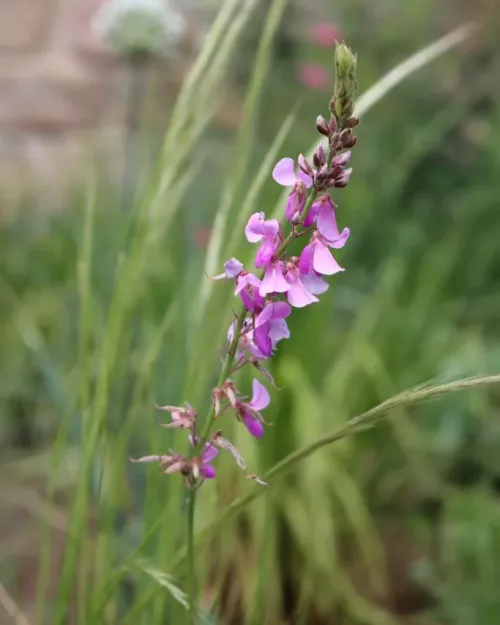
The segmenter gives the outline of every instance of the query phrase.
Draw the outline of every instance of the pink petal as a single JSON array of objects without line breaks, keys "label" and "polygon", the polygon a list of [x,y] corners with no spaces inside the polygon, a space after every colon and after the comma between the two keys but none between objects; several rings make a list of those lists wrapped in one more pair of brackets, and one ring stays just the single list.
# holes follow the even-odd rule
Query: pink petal
[{"label": "pink petal", "polygon": [[323,293],[327,291],[330,285],[320,277],[312,273],[309,274],[301,275],[301,280],[304,286],[308,292],[314,295],[318,295]]},{"label": "pink petal", "polygon": [[324,205],[319,211],[317,219],[317,228],[319,232],[326,241],[329,246],[338,249],[343,247],[349,236],[350,230],[346,227],[340,234],[337,225],[333,205]]},{"label": "pink petal", "polygon": [[282,319],[288,317],[291,313],[291,306],[287,303],[282,301],[278,301],[273,303],[273,319],[277,320],[278,319]]},{"label": "pink petal", "polygon": [[240,274],[243,269],[243,264],[235,258],[232,258],[224,264],[225,274],[227,278],[235,278]]},{"label": "pink petal", "polygon": [[209,443],[205,444],[205,449],[202,455],[202,461],[203,463],[207,463],[211,462],[217,457],[218,453],[218,449]]},{"label": "pink petal", "polygon": [[249,405],[253,410],[259,411],[265,409],[269,405],[270,401],[270,396],[266,388],[254,377],[252,384],[252,399]]},{"label": "pink petal", "polygon": [[260,246],[257,252],[255,260],[255,267],[262,267],[268,265],[275,253],[277,248],[277,241],[273,236],[273,238],[265,236],[263,241]]},{"label": "pink petal", "polygon": [[270,321],[273,316],[273,308],[274,304],[272,303],[267,304],[260,314],[256,317],[255,326],[256,329],[262,326],[266,323]]},{"label": "pink petal", "polygon": [[295,172],[295,164],[292,158],[282,158],[276,165],[273,170],[272,175],[273,179],[279,184],[283,186],[291,186],[295,183],[296,179]]},{"label": "pink petal", "polygon": [[332,248],[337,249],[343,248],[346,242],[350,235],[350,229],[346,227],[340,234],[337,240],[332,241],[332,240],[325,239],[328,246]]},{"label": "pink petal", "polygon": [[297,178],[304,182],[307,188],[309,188],[312,186],[313,182],[312,178],[307,174],[304,172],[299,168],[298,171]]},{"label": "pink petal", "polygon": [[250,414],[246,413],[243,419],[244,424],[247,428],[251,435],[257,438],[261,438],[264,432],[264,428],[261,422]]},{"label": "pink petal", "polygon": [[285,319],[273,319],[270,323],[269,333],[269,337],[271,342],[273,348],[280,340],[290,338],[290,332],[287,324]]},{"label": "pink petal", "polygon": [[313,268],[314,245],[310,243],[304,248],[301,254],[299,261],[299,269],[301,274],[308,274],[312,272]]},{"label": "pink petal", "polygon": [[289,279],[291,287],[287,294],[288,301],[293,307],[300,308],[319,301],[316,297],[307,291],[299,278],[289,275]]},{"label": "pink petal", "polygon": [[201,468],[200,469],[200,474],[206,479],[212,479],[216,477],[216,471],[214,467],[209,464],[202,464]]},{"label": "pink petal", "polygon": [[263,212],[258,212],[251,215],[245,228],[245,233],[248,241],[253,243],[261,240],[263,236],[262,229],[262,225],[261,225],[264,220],[265,216]]},{"label": "pink petal", "polygon": [[259,290],[260,295],[264,297],[266,294],[277,292],[285,292],[289,290],[290,286],[283,276],[284,267],[283,262],[279,261],[269,266],[266,269],[265,275]]},{"label": "pink petal", "polygon": [[253,334],[254,338],[255,345],[259,355],[250,350],[257,358],[268,358],[272,354],[273,348],[272,342],[269,333],[270,327],[269,322],[255,329]]},{"label": "pink petal", "polygon": [[317,240],[315,244],[313,263],[314,270],[319,273],[325,275],[331,275],[344,270],[335,260],[327,247],[318,240]]}]

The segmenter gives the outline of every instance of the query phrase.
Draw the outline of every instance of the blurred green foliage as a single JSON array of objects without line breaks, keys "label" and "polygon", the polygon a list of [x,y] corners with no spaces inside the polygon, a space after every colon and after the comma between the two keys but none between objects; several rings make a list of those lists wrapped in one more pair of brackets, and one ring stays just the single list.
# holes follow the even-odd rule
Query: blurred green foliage
[{"label": "blurred green foliage", "polygon": [[[74,609],[77,623],[179,623],[184,616],[183,571],[170,566],[184,540],[184,495],[181,480],[160,477],[156,469],[129,465],[130,455],[185,450],[183,438],[159,429],[154,404],[191,402],[204,414],[215,378],[222,341],[231,317],[231,286],[207,283],[202,272],[229,254],[250,261],[252,251],[240,235],[241,211],[273,210],[279,194],[262,162],[305,151],[314,137],[316,114],[326,112],[329,94],[308,92],[296,80],[297,59],[311,58],[329,68],[334,55],[279,31],[270,57],[266,48],[254,74],[251,54],[234,55],[241,32],[252,55],[266,20],[264,12],[255,31],[244,31],[245,16],[227,21],[188,98],[174,114],[157,170],[142,176],[133,214],[120,213],[119,193],[93,177],[85,190],[77,190],[61,214],[38,214],[34,197],[0,231],[0,381],[0,439],[6,479],[15,485],[46,477],[50,502],[64,493],[69,499],[68,543],[57,594],[45,601],[51,547],[49,532],[45,531],[39,569],[39,615],[48,610],[57,625]],[[335,278],[320,305],[296,311],[291,321],[292,339],[281,346],[272,371],[278,388],[266,418],[274,424],[258,445],[228,418],[220,425],[241,451],[251,470],[260,475],[284,456],[399,391],[429,382],[500,371],[497,282],[499,274],[498,180],[500,120],[497,59],[492,41],[479,38],[468,49],[449,53],[406,80],[363,118],[353,159],[354,173],[349,188],[337,193],[339,224],[351,227],[351,239],[338,259],[348,270]],[[500,488],[498,392],[481,390],[444,398],[392,413],[385,425],[318,452],[236,519],[227,523],[198,555],[207,623],[395,624],[418,616],[420,623],[496,623],[500,617],[498,563]],[[408,3],[337,2],[335,19],[358,56],[362,91],[398,62],[453,26],[457,17],[424,0]],[[243,87],[255,78],[235,146],[206,126],[220,81],[231,70]],[[217,483],[202,487],[196,525],[201,531],[239,494],[252,488],[225,458],[220,458]],[[195,232],[212,224],[225,205],[224,237],[214,228],[207,260]],[[49,448],[54,459],[22,470],[18,461]],[[280,126],[287,140],[272,143]],[[300,95],[294,118],[285,119]],[[284,26],[297,15],[285,13]]]}]

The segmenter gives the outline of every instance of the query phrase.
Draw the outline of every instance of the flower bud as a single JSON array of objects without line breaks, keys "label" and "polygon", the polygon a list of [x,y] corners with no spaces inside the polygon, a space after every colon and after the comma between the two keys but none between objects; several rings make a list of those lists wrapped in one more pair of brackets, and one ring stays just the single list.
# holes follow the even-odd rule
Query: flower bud
[{"label": "flower bud", "polygon": [[357,63],[357,56],[344,44],[339,44],[336,49],[335,57],[336,69],[334,96],[330,104],[330,112],[335,115],[340,127],[344,127],[347,121],[352,115],[357,89],[356,71]]},{"label": "flower bud", "polygon": [[343,145],[344,145],[345,148],[352,148],[356,145],[357,141],[357,136],[353,136],[348,139],[349,140],[344,141]]},{"label": "flower bud", "polygon": [[326,162],[326,153],[324,148],[322,144],[319,144],[313,156],[313,161],[314,165],[318,168],[322,167]]},{"label": "flower bud", "polygon": [[359,117],[352,116],[354,117],[351,117],[347,120],[346,125],[348,128],[352,128],[356,127],[359,123],[360,121]]},{"label": "flower bud", "polygon": [[330,134],[329,126],[328,125],[325,118],[323,116],[319,115],[316,120],[316,128],[319,133],[323,135],[328,137]]},{"label": "flower bud", "polygon": [[130,56],[163,54],[176,44],[185,30],[185,19],[165,0],[108,0],[93,18],[93,27],[99,38],[109,44],[116,52]]},{"label": "flower bud", "polygon": [[306,174],[311,177],[313,177],[314,173],[314,171],[310,164],[309,164],[307,160],[301,152],[298,157],[298,164],[301,170]]}]

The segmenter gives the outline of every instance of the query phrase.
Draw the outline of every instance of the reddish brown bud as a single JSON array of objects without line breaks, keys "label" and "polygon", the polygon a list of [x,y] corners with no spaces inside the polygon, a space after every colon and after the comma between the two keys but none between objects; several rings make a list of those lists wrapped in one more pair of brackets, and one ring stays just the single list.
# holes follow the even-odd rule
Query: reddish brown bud
[{"label": "reddish brown bud", "polygon": [[316,181],[318,182],[322,182],[326,180],[328,176],[329,173],[328,166],[325,164],[316,175]]},{"label": "reddish brown bud", "polygon": [[317,148],[313,156],[313,162],[316,167],[319,168],[323,167],[326,162],[326,153],[324,148],[322,144],[320,144]]},{"label": "reddish brown bud", "polygon": [[344,147],[347,148],[352,148],[356,145],[357,141],[357,136],[352,136],[347,140],[343,142]]},{"label": "reddish brown bud", "polygon": [[332,115],[329,122],[329,127],[330,133],[332,133],[336,132],[337,128],[337,124],[334,116]]},{"label": "reddish brown bud", "polygon": [[316,120],[316,128],[319,133],[325,136],[330,136],[330,130],[325,118],[323,116],[319,115]]},{"label": "reddish brown bud", "polygon": [[350,128],[354,128],[355,127],[359,124],[360,120],[359,117],[352,116],[354,117],[350,117],[346,122],[346,127]]},{"label": "reddish brown bud", "polygon": [[313,177],[314,173],[313,169],[306,159],[303,154],[299,154],[298,159],[298,164],[301,170],[306,174],[311,177]]}]

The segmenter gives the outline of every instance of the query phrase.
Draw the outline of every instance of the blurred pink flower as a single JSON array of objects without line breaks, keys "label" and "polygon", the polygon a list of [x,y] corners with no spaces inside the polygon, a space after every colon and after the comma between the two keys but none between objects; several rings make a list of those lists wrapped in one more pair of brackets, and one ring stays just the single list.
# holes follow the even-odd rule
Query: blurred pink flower
[{"label": "blurred pink flower", "polygon": [[337,42],[341,42],[343,37],[341,32],[337,25],[331,22],[320,22],[314,26],[311,32],[311,38],[312,42],[321,47],[326,48],[333,48]]},{"label": "blurred pink flower", "polygon": [[298,71],[298,80],[305,86],[312,90],[317,90],[321,91],[331,86],[331,78],[329,73],[326,69],[319,65],[311,63],[304,63],[299,66]]}]

